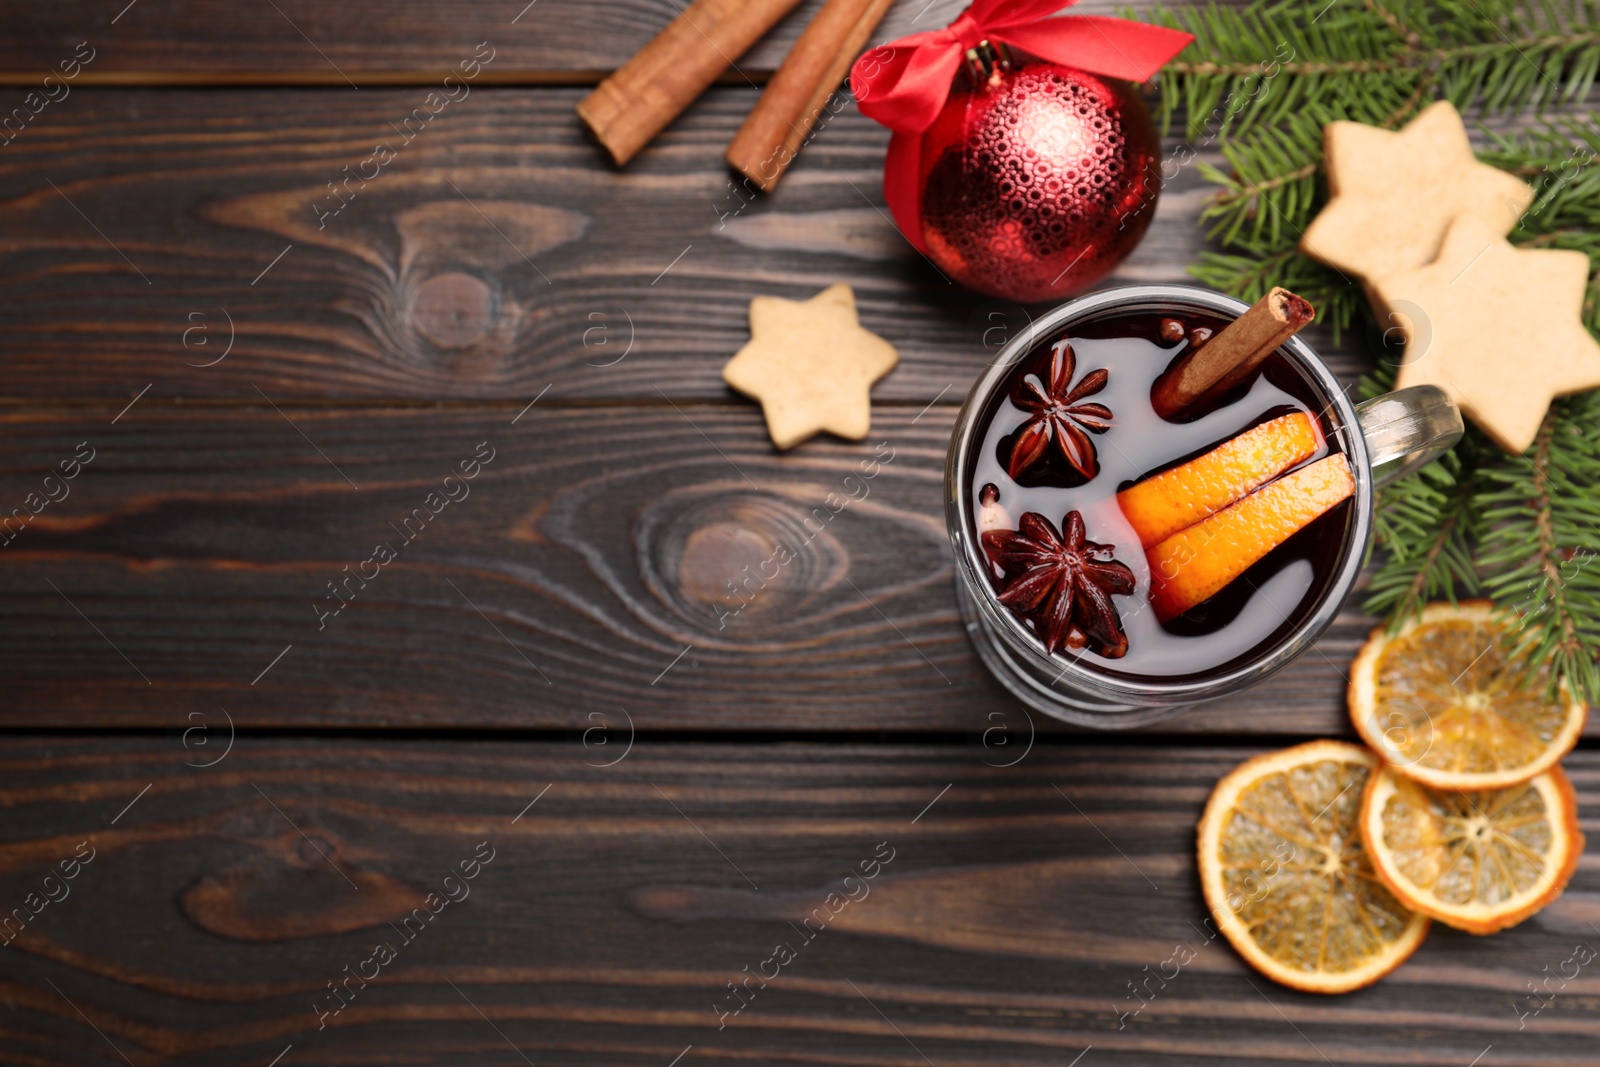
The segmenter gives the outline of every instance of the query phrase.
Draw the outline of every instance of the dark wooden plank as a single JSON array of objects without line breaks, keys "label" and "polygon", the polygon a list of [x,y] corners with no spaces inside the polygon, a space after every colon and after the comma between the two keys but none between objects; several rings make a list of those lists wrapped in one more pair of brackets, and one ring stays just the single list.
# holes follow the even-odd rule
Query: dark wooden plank
[{"label": "dark wooden plank", "polygon": [[[326,406],[193,407],[146,397],[111,424],[121,405],[7,413],[0,425],[0,501],[35,508],[46,475],[87,441],[96,454],[60,503],[49,504],[0,551],[0,678],[5,693],[3,725],[176,725],[186,713],[226,707],[246,725],[583,726],[590,711],[625,708],[643,728],[984,731],[998,721],[1027,732],[1018,707],[981,668],[958,621],[942,509],[943,464],[953,408],[880,407],[868,443],[816,440],[786,455],[771,451],[753,405],[533,406],[411,407],[356,411]],[[1343,673],[1368,622],[1348,613],[1312,653],[1251,694],[1189,713],[1172,729],[1319,734],[1343,730]],[[496,458],[408,544],[398,527],[486,440]],[[780,541],[798,558],[762,583]],[[368,561],[381,541],[399,556],[386,565]],[[858,473],[876,454],[883,459],[870,482]]]},{"label": "dark wooden plank", "polygon": [[[121,83],[202,78],[210,81],[315,82],[335,86],[440,77],[487,40],[497,50],[490,77],[546,81],[578,78],[593,81],[623,62],[683,10],[674,0],[537,0],[425,0],[398,5],[366,0],[333,5],[311,0],[284,0],[258,5],[216,0],[136,0],[123,10],[123,0],[89,12],[80,5],[38,5],[17,10],[0,45],[0,68],[14,84],[32,85],[87,39],[98,52],[77,80]],[[795,11],[739,61],[734,76],[760,81],[778,65],[822,1],[804,0]],[[949,23],[965,5],[961,0],[904,0],[896,4],[873,39],[874,43]],[[1074,10],[1111,15],[1123,6],[1112,0],[1083,0]]]},{"label": "dark wooden plank", "polygon": [[[1259,977],[1208,931],[1194,872],[1193,825],[1215,778],[1255,750],[1040,746],[1015,768],[994,770],[963,746],[722,745],[637,744],[622,760],[592,744],[288,741],[241,735],[216,765],[228,735],[218,715],[208,741],[13,739],[0,744],[0,903],[25,908],[29,893],[54,892],[3,952],[4,1061],[38,1067],[266,1065],[290,1047],[281,1063],[619,1064],[1014,1065],[1202,1065],[1408,1064],[1462,1067],[1471,1062],[1588,1067],[1600,1032],[1600,980],[1584,970],[1527,1018],[1529,984],[1560,974],[1600,912],[1600,873],[1591,851],[1564,897],[1515,930],[1481,939],[1437,927],[1410,963],[1375,988],[1331,999],[1293,993]],[[788,942],[796,956],[734,1016],[730,988]],[[1568,760],[1592,837],[1600,799],[1600,756],[1587,750]],[[427,892],[456,896],[425,923],[399,924]],[[832,895],[834,916],[807,942],[798,925]],[[45,880],[61,861],[92,852],[71,881]],[[351,979],[342,1012],[328,987],[349,969],[372,980]],[[373,947],[381,941],[396,957],[373,978]],[[866,861],[875,879],[846,884]],[[1172,975],[1180,944],[1194,957]]]},{"label": "dark wooden plank", "polygon": [[[427,98],[426,90],[313,91],[81,90],[50,109],[0,152],[0,377],[5,395],[129,397],[152,381],[154,396],[372,398],[530,399],[549,385],[552,398],[725,399],[720,367],[748,337],[747,302],[760,293],[804,298],[839,280],[854,285],[865,324],[900,347],[904,361],[875,394],[910,401],[958,397],[1003,338],[1026,325],[1028,311],[950,286],[899,237],[881,207],[880,171],[887,133],[848,106],[822,129],[773,197],[733,189],[721,153],[756,97],[751,90],[715,89],[623,174],[607,168],[572,114],[578,91],[481,89],[442,110],[407,146],[397,128]],[[1181,281],[1203,243],[1197,216],[1209,189],[1190,165],[1171,186],[1146,240],[1112,281]],[[341,202],[328,187],[360,169],[381,141],[399,152],[335,217],[318,218]],[[1348,348],[1329,354],[1351,376],[1367,364]]]}]

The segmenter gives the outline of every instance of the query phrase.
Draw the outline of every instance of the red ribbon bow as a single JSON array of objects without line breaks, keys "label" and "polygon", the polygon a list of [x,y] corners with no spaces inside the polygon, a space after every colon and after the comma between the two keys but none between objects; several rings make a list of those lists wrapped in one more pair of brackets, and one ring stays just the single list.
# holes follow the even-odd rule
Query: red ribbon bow
[{"label": "red ribbon bow", "polygon": [[905,237],[925,253],[917,188],[922,134],[933,124],[944,105],[966,52],[984,40],[1009,45],[1040,58],[1102,76],[1142,82],[1194,40],[1192,35],[1172,29],[1102,16],[1048,17],[1078,0],[976,0],[945,28],[912,35],[865,52],[853,66],[850,82],[861,112],[894,131],[885,163],[885,198]]}]

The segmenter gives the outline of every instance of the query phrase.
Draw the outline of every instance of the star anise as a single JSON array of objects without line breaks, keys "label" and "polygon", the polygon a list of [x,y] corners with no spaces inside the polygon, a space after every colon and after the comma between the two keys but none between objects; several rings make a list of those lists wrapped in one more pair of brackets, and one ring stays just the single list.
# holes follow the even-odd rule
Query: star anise
[{"label": "star anise", "polygon": [[1003,573],[999,600],[1021,619],[1031,618],[1049,653],[1063,646],[1090,649],[1107,658],[1120,658],[1128,650],[1128,640],[1110,596],[1132,594],[1136,580],[1128,566],[1110,557],[1114,547],[1087,541],[1085,525],[1079,511],[1070,511],[1063,518],[1064,537],[1044,516],[1030,511],[1022,515],[1018,530],[992,530],[982,534],[982,543],[991,562]]},{"label": "star anise", "polygon": [[1037,373],[1024,375],[1012,401],[1031,414],[1015,435],[1007,470],[1013,479],[1040,460],[1052,442],[1060,457],[1086,479],[1091,479],[1099,472],[1096,448],[1089,434],[1106,432],[1114,415],[1107,406],[1082,399],[1105,389],[1109,372],[1103,368],[1088,372],[1074,387],[1075,357],[1071,344],[1063,340],[1053,345],[1047,381],[1041,381]]}]

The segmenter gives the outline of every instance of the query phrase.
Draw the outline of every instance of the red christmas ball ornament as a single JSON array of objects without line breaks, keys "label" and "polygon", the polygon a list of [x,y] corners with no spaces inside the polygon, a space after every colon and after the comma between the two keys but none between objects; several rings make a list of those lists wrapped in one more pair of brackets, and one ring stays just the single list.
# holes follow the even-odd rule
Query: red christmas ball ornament
[{"label": "red christmas ball ornament", "polygon": [[923,133],[917,175],[923,242],[931,260],[958,283],[989,295],[1019,302],[1055,301],[1108,275],[1140,242],[1154,213],[1161,185],[1159,136],[1141,97],[1130,83],[1043,60],[1011,59],[986,41],[967,55],[968,63],[932,125]]}]

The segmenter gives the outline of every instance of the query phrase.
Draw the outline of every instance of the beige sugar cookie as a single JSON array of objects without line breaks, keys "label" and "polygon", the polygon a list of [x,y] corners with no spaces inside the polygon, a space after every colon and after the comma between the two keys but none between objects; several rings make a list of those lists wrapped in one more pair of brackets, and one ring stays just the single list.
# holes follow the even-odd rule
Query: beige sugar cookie
[{"label": "beige sugar cookie", "polygon": [[1394,273],[1419,267],[1433,259],[1451,222],[1462,212],[1475,215],[1498,236],[1506,236],[1533,200],[1534,189],[1515,177],[1476,160],[1459,113],[1448,101],[1433,104],[1397,133],[1349,121],[1332,122],[1324,129],[1324,152],[1330,200],[1304,233],[1299,246],[1306,254],[1370,283]]},{"label": "beige sugar cookie", "polygon": [[1600,386],[1600,346],[1585,328],[1581,317],[1589,269],[1588,257],[1578,251],[1513,248],[1496,228],[1471,215],[1462,215],[1450,226],[1436,260],[1429,265],[1376,280],[1371,286],[1388,323],[1400,327],[1406,340],[1405,362],[1397,378],[1397,388],[1430,383],[1445,389],[1473,421],[1511,453],[1522,453],[1533,443],[1551,400],[1560,396]]},{"label": "beige sugar cookie", "polygon": [[853,292],[847,284],[834,284],[805,302],[759,296],[750,303],[751,340],[724,366],[723,377],[731,387],[761,403],[771,439],[778,449],[787,449],[824,430],[850,440],[863,440],[870,428],[870,387],[896,365],[899,355],[890,343],[859,326]]}]

